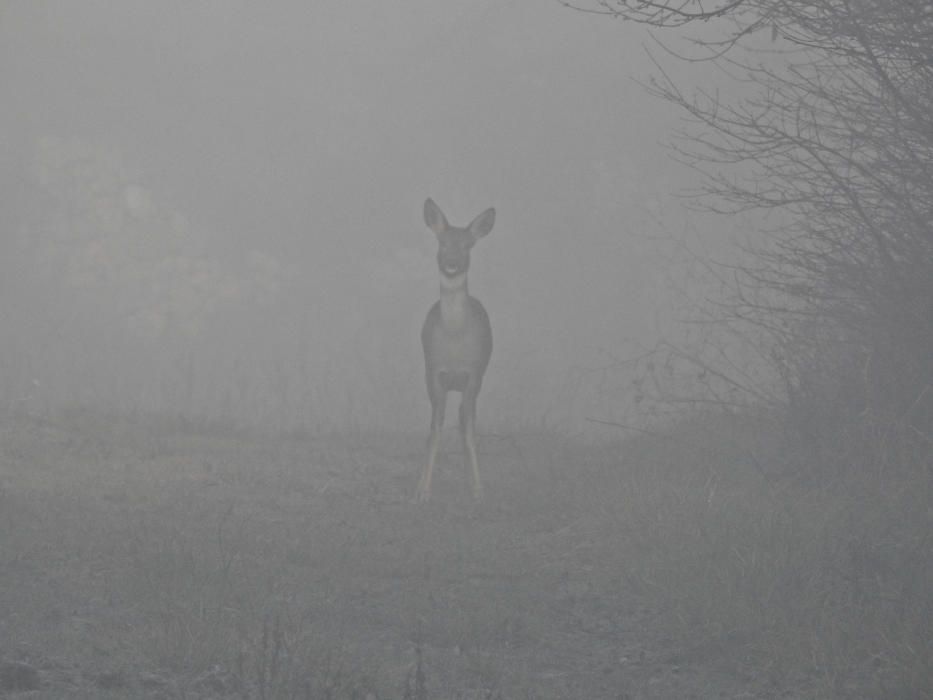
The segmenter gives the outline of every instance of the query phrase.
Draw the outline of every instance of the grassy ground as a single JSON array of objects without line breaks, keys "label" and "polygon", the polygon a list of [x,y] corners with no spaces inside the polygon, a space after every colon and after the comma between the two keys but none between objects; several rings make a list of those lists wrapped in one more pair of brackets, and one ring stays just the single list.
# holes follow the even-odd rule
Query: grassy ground
[{"label": "grassy ground", "polygon": [[80,411],[51,420],[7,419],[0,426],[0,693],[22,691],[36,698],[447,698],[455,699],[783,698],[932,698],[933,692],[933,480],[927,456],[829,475],[778,439],[772,427],[755,421],[707,417],[682,423],[669,434],[594,445],[542,434],[486,435],[480,445],[488,499],[473,505],[455,434],[448,434],[431,504],[415,507],[409,501],[423,455],[423,436],[360,434],[290,439],[193,429],[154,418],[119,421]]}]

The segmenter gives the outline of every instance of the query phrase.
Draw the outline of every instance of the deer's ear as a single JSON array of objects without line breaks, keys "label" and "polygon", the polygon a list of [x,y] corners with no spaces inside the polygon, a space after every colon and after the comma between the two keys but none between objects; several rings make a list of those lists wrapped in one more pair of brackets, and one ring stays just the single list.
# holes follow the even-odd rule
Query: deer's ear
[{"label": "deer's ear", "polygon": [[488,234],[493,228],[495,221],[495,208],[489,208],[474,219],[470,224],[468,228],[476,240]]},{"label": "deer's ear", "polygon": [[448,228],[448,223],[445,216],[440,209],[432,199],[428,197],[424,204],[424,220],[427,226],[434,232],[439,235],[445,232]]}]

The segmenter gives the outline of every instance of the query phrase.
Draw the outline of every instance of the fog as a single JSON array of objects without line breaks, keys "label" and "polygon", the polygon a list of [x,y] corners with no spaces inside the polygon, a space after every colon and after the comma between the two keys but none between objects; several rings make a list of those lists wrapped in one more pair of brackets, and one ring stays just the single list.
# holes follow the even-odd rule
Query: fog
[{"label": "fog", "polygon": [[281,429],[425,429],[428,418],[419,332],[426,311],[439,295],[435,239],[422,220],[422,202],[432,196],[453,224],[463,226],[489,206],[497,208],[496,228],[474,249],[469,289],[489,310],[496,344],[478,407],[480,428],[536,425],[579,430],[587,416],[610,417],[626,410],[625,380],[597,370],[675,330],[679,311],[669,281],[682,277],[664,240],[706,225],[686,212],[676,194],[695,185],[695,175],[669,158],[665,144],[680,118],[636,83],[653,71],[645,29],[541,2],[290,2],[87,2],[6,2],[0,12],[0,238],[3,247],[0,318],[4,341],[0,377],[6,408],[39,413],[78,403],[120,411],[157,411]]}]

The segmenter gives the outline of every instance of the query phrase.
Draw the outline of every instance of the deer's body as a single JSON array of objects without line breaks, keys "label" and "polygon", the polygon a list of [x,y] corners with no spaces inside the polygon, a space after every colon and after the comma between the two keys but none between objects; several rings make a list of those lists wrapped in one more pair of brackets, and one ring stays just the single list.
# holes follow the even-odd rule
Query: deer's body
[{"label": "deer's body", "polygon": [[492,352],[492,332],[488,316],[482,304],[464,289],[449,298],[437,301],[427,315],[422,330],[422,338],[429,395],[436,390],[465,392],[474,382],[478,391]]},{"label": "deer's body", "polygon": [[426,501],[430,496],[432,475],[437,455],[445,415],[447,391],[457,391],[462,393],[459,420],[464,449],[472,471],[474,497],[480,498],[482,494],[475,440],[476,401],[492,351],[492,332],[488,315],[480,302],[468,294],[467,275],[470,260],[469,252],[477,240],[488,233],[494,224],[495,214],[493,209],[486,210],[466,228],[450,227],[441,211],[429,198],[425,203],[425,222],[438,236],[439,248],[437,258],[441,281],[440,298],[429,310],[421,332],[425,363],[427,389],[432,408],[431,428],[428,443],[428,458],[417,488],[416,501]]}]

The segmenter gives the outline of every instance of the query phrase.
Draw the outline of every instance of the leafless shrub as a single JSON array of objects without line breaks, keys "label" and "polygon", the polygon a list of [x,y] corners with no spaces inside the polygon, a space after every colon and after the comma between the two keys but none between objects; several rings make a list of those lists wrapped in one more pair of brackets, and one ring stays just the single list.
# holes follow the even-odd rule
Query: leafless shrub
[{"label": "leafless shrub", "polygon": [[[699,343],[660,346],[643,365],[642,381],[655,387],[658,399],[678,398],[668,385],[656,383],[657,370],[675,361],[691,366],[694,376],[687,398],[731,407],[735,398],[780,405],[797,436],[816,442],[860,435],[873,445],[896,436],[929,444],[933,425],[933,193],[933,5],[915,2],[811,2],[754,0],[627,2],[599,0],[580,7],[661,28],[681,27],[711,20],[721,21],[724,30],[712,39],[708,29],[694,44],[693,61],[708,60],[742,82],[744,97],[726,103],[716,92],[700,88],[687,92],[663,74],[648,83],[649,91],[683,110],[688,122],[673,147],[684,163],[706,174],[706,186],[694,204],[705,210],[727,214],[757,212],[775,223],[746,247],[744,262],[715,269],[729,292],[704,310],[701,320],[720,331]],[[745,353],[768,367],[771,387],[766,389],[728,350],[745,341]]]}]

